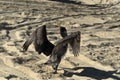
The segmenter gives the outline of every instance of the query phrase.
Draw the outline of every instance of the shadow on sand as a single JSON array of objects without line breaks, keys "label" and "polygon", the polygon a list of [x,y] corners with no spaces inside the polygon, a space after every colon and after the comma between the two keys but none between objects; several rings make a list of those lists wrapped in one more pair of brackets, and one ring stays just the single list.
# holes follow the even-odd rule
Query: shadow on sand
[{"label": "shadow on sand", "polygon": [[[75,1],[71,0],[51,0],[49,1],[54,1],[63,3],[70,4],[78,5],[81,6],[79,5],[84,6],[90,9],[100,9],[98,10],[102,9],[109,8],[116,5],[120,3],[120,2],[119,2],[115,4],[110,5],[108,4],[101,4],[97,3],[99,4],[92,2],[95,4],[87,4],[81,1],[78,2],[74,0]],[[83,1],[84,1],[85,0],[83,0]]]},{"label": "shadow on sand", "polygon": [[[105,71],[101,70],[91,67],[76,67],[71,69],[65,70],[64,68],[64,74],[63,75],[67,77],[72,77],[74,75],[80,76],[84,76],[96,79],[96,80],[100,80],[110,78],[112,78],[116,80],[120,80],[120,77],[114,75],[112,75],[116,73],[116,71]],[[71,70],[76,71],[80,69],[84,69],[83,70],[82,72],[73,72],[67,70]]]},{"label": "shadow on sand", "polygon": [[81,5],[81,2],[79,2],[68,0],[51,0],[49,1],[54,1],[59,2],[71,4]]},{"label": "shadow on sand", "polygon": [[13,27],[7,27],[7,26],[11,25],[6,22],[2,22],[4,23],[0,23],[0,30],[12,30],[16,28]]},{"label": "shadow on sand", "polygon": [[80,5],[88,7],[92,7],[91,8],[93,7],[97,9],[99,9],[103,7],[96,4],[85,4],[84,2],[80,2],[79,0],[79,2],[70,0],[51,0],[49,1],[54,1],[64,3],[69,4]]}]

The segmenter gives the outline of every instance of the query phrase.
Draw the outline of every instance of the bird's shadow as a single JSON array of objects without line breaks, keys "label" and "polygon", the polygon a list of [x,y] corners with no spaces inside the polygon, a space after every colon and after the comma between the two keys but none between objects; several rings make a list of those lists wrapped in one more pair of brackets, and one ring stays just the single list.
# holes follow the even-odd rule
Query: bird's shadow
[{"label": "bird's shadow", "polygon": [[[84,76],[96,79],[96,80],[100,80],[110,78],[112,78],[116,80],[120,80],[120,77],[114,75],[112,75],[116,73],[116,71],[107,71],[101,70],[91,67],[74,67],[76,68],[69,69],[65,70],[67,69],[64,69],[64,74],[63,75],[67,77],[72,77],[74,75],[80,76]],[[68,70],[71,70],[76,71],[80,69],[84,69],[83,70],[82,72],[72,72]]]}]

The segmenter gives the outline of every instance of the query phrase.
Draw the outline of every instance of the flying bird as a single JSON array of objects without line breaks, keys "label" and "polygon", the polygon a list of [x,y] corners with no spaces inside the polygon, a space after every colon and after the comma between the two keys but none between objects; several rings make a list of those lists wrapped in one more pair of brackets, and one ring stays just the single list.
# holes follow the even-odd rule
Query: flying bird
[{"label": "flying bird", "polygon": [[[26,40],[26,41],[23,45],[23,50],[26,51],[27,51],[28,48],[31,44],[33,41],[35,49],[38,53],[39,54],[43,53],[44,54],[47,56],[49,56],[51,54],[54,47],[54,43],[53,45],[48,39],[47,36],[46,25],[42,25],[42,26],[38,28],[34,31],[33,32],[30,37],[30,38]],[[66,34],[67,33],[63,30],[65,30],[64,27],[61,27],[61,29],[63,29],[61,33],[60,31],[60,33],[63,38]]]},{"label": "flying bird", "polygon": [[[58,41],[54,47],[50,56],[48,60],[45,64],[50,65],[52,65],[52,68],[56,71],[53,73],[57,73],[57,70],[62,58],[63,58],[66,53],[68,46],[68,44],[71,46],[73,55],[76,56],[78,56],[80,51],[80,39],[81,35],[80,31],[74,32],[69,35],[67,35],[67,31],[66,30],[66,34],[60,35],[64,37],[64,38]],[[63,28],[60,28],[60,32],[62,32]]]}]

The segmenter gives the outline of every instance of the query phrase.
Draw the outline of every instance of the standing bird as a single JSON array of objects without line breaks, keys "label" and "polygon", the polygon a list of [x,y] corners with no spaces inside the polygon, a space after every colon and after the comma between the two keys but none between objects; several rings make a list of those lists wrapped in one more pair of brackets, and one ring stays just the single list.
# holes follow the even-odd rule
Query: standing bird
[{"label": "standing bird", "polygon": [[[70,35],[67,36],[67,32],[66,29],[61,27],[60,29],[61,37],[62,35],[64,38],[58,41],[54,47],[54,49],[53,49],[48,61],[44,64],[51,65],[52,65],[52,68],[56,71],[53,73],[57,73],[57,70],[59,65],[61,61],[61,60],[65,54],[67,50],[68,46],[69,43],[72,49],[72,54],[73,52],[74,56],[78,56],[79,55],[80,47],[80,38],[81,34],[80,31],[75,32],[70,34]],[[63,33],[61,33],[62,32],[65,31],[64,35]]]},{"label": "standing bird", "polygon": [[60,63],[62,58],[65,54],[67,50],[68,46],[69,43],[70,45],[72,48],[72,49],[74,56],[78,56],[80,49],[80,33],[79,31],[72,33],[70,33],[72,34],[67,36],[67,32],[66,28],[62,27],[60,27],[60,33],[63,38],[64,39],[62,39],[58,41],[57,41],[56,45],[53,45],[47,38],[46,25],[44,25],[40,27],[35,30],[32,34],[28,40],[26,40],[26,41],[23,45],[23,50],[26,51],[31,43],[34,42],[35,49],[40,55],[42,52],[47,56],[49,56],[50,54],[49,60],[44,64],[52,64],[52,66],[55,71],[56,74],[57,72],[58,66]]},{"label": "standing bird", "polygon": [[[28,40],[26,40],[26,41],[23,45],[23,50],[26,51],[27,51],[28,48],[32,42],[34,42],[34,46],[36,51],[40,54],[43,52],[46,56],[49,56],[51,54],[54,47],[54,43],[53,45],[48,39],[47,36],[46,25],[44,25],[40,27],[35,30],[32,34]],[[62,33],[61,31],[61,35],[63,38],[66,34],[66,33],[64,30]],[[62,29],[65,27],[61,27]]]}]

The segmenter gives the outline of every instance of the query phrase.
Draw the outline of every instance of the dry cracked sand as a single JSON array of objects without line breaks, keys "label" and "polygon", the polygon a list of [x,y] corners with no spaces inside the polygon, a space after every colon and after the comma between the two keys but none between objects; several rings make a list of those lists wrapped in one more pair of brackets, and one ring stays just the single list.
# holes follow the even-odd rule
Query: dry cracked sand
[{"label": "dry cracked sand", "polygon": [[[53,1],[49,0],[0,0],[0,80],[120,80],[120,24],[120,6],[119,4],[108,8],[100,8],[100,6],[93,6],[83,3],[85,4],[78,2],[79,3],[68,1],[68,2],[56,0]],[[22,50],[22,46],[25,41],[36,28],[41,26],[42,24],[46,24],[47,26],[47,34],[49,40],[53,43],[54,43],[61,38],[58,31],[59,27],[55,27],[54,25],[63,26],[67,28],[69,34],[72,32],[77,31],[81,31],[81,49],[79,57],[74,57],[71,53],[69,49],[68,50],[59,67],[58,74],[52,74],[53,70],[50,66],[40,65],[46,61],[49,58],[42,54],[40,55],[35,52],[33,45],[30,46],[27,52],[23,52]],[[91,1],[93,0],[89,0],[87,1]]]}]

